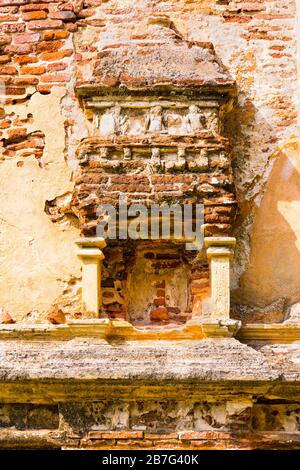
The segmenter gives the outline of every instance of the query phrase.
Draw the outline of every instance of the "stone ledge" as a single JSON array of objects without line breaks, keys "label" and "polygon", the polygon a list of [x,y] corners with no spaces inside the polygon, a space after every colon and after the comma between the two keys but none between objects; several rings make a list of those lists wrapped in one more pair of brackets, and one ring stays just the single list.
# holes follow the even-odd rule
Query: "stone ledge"
[{"label": "stone ledge", "polygon": [[0,341],[0,380],[58,379],[81,380],[135,380],[170,381],[174,380],[217,381],[222,380],[269,381],[279,377],[270,367],[262,354],[232,338],[211,338],[200,341],[123,341],[118,338],[107,341],[95,338],[87,340],[83,338],[77,338],[66,342],[56,341],[47,342],[41,341]]},{"label": "stone ledge", "polygon": [[68,341],[77,337],[90,337],[108,339],[115,337],[129,341],[136,340],[161,340],[168,341],[197,340],[209,337],[236,337],[239,341],[247,343],[255,342],[276,343],[280,344],[300,341],[300,323],[270,324],[249,324],[240,328],[240,322],[234,320],[222,321],[203,321],[195,319],[188,321],[184,326],[170,325],[162,325],[147,327],[137,327],[124,320],[93,319],[85,320],[70,320],[67,324],[59,325],[52,325],[47,323],[39,324],[20,324],[0,325],[0,340],[12,340],[16,339],[32,341],[39,340],[45,341],[54,340]]},{"label": "stone ledge", "polygon": [[16,339],[33,341],[38,340],[42,340],[46,341],[53,340],[69,340],[78,337],[90,337],[108,339],[114,337],[118,337],[125,340],[197,340],[209,337],[231,337],[235,335],[239,328],[240,322],[235,320],[221,321],[208,321],[194,320],[188,321],[184,326],[172,325],[164,325],[144,327],[136,327],[124,320],[94,319],[89,319],[85,320],[71,320],[66,324],[61,325],[39,324],[22,324],[0,325],[0,340],[12,340]]}]

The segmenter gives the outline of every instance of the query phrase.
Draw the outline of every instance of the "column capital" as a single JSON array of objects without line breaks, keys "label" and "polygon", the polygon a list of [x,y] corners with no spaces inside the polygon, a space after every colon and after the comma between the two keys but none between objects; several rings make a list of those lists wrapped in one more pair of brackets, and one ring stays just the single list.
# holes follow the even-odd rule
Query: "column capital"
[{"label": "column capital", "polygon": [[228,256],[228,257],[232,257],[234,253],[234,248],[236,244],[236,239],[232,237],[206,237],[204,241],[205,245],[207,249],[207,257],[209,260],[212,258]]},{"label": "column capital", "polygon": [[236,243],[236,238],[232,237],[223,237],[219,236],[221,237],[205,237],[204,240],[205,246],[206,248],[215,247],[225,247],[233,249],[235,247]]},{"label": "column capital", "polygon": [[84,237],[77,239],[75,243],[82,249],[87,248],[97,248],[101,249],[105,247],[106,247],[106,242],[104,238],[100,237]]}]

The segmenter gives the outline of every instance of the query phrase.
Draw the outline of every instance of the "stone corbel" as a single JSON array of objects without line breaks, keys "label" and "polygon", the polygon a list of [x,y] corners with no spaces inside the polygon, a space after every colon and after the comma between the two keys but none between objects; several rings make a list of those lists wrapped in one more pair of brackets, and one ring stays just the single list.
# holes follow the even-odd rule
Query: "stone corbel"
[{"label": "stone corbel", "polygon": [[105,247],[106,243],[104,239],[99,237],[90,237],[84,238],[77,239],[76,243],[79,248],[77,255],[80,259],[82,263],[82,302],[85,314],[90,318],[99,318],[99,312],[102,303],[101,298],[101,262],[104,258],[104,253],[100,250]]}]

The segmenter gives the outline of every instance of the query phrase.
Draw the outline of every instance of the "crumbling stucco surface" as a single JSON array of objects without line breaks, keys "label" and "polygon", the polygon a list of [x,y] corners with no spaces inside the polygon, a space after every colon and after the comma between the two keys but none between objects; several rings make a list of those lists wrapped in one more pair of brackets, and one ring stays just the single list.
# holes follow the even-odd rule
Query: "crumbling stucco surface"
[{"label": "crumbling stucco surface", "polygon": [[2,280],[1,301],[12,313],[16,320],[29,321],[36,321],[43,317],[63,292],[71,278],[81,275],[74,248],[74,242],[78,231],[69,224],[54,225],[45,212],[45,202],[63,194],[67,196],[72,190],[71,173],[64,159],[65,141],[64,118],[61,111],[61,101],[65,93],[62,88],[55,87],[49,95],[35,93],[26,105],[22,104],[4,107],[8,115],[14,113],[20,119],[26,119],[28,114],[32,114],[32,122],[28,127],[28,132],[41,131],[45,137],[45,145],[42,157],[38,160],[32,155],[10,157],[0,163],[1,185],[0,191],[1,209],[1,255],[2,259],[0,275]]}]

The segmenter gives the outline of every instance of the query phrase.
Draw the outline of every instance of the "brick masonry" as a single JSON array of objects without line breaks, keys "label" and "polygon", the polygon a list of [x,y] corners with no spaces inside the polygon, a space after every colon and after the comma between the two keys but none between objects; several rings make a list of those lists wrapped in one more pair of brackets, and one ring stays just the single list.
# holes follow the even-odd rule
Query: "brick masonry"
[{"label": "brick masonry", "polygon": [[[3,181],[11,184],[11,200],[4,226],[2,242],[9,255],[1,274],[6,280],[1,300],[18,322],[44,321],[53,306],[62,308],[68,318],[80,318],[80,271],[71,262],[76,255],[69,248],[82,229],[85,234],[94,233],[93,202],[86,199],[94,190],[98,198],[106,191],[110,198],[126,190],[128,197],[151,198],[161,194],[182,198],[195,194],[206,201],[205,220],[210,234],[233,233],[238,239],[237,253],[233,268],[234,301],[242,305],[234,315],[252,321],[271,321],[283,321],[286,307],[300,300],[299,286],[291,283],[300,276],[289,273],[288,283],[279,263],[274,286],[269,280],[276,270],[271,269],[255,283],[256,273],[240,292],[239,288],[249,264],[255,263],[255,253],[251,258],[249,235],[275,162],[294,145],[293,136],[298,135],[297,116],[298,81],[297,72],[296,5],[295,0],[267,0],[245,1],[223,0],[187,1],[181,0],[151,1],[92,0],[56,1],[2,0],[0,6],[0,157]],[[77,82],[93,79],[94,66],[100,59],[99,50],[109,46],[123,48],[123,40],[144,40],[146,20],[152,14],[157,16],[168,15],[178,35],[192,41],[213,44],[216,53],[236,83],[237,97],[234,109],[228,111],[222,138],[204,142],[211,152],[208,168],[189,174],[176,173],[129,176],[115,172],[101,175],[92,159],[86,167],[79,167],[78,149],[90,134],[90,123],[81,100],[75,90]],[[200,401],[196,402],[136,400],[109,400],[80,404],[76,403],[40,404],[5,403],[0,406],[0,446],[15,447],[158,448],[284,448],[299,447],[299,408],[292,396],[286,402],[251,399],[246,405],[240,398],[234,403]],[[204,255],[195,263],[182,248],[148,245],[140,247],[111,246],[103,266],[103,315],[112,318],[125,318],[137,324],[183,324],[190,318],[198,301],[208,295],[208,266]],[[131,293],[127,283],[127,270],[137,256],[141,261]],[[232,155],[232,171],[213,152],[217,145]],[[16,197],[35,202],[20,213],[15,202]],[[279,245],[285,256],[295,249],[295,232],[289,245]],[[283,188],[282,200],[291,185],[288,178],[274,184]],[[144,283],[144,267],[153,271],[156,278]],[[144,309],[145,283],[150,299]],[[6,188],[1,196],[6,206],[9,192]],[[177,273],[174,279],[166,274],[168,268]],[[23,220],[34,220],[34,224],[27,226]],[[181,286],[182,291],[176,292],[173,286]],[[238,204],[237,219],[235,200]]]},{"label": "brick masonry", "polygon": [[188,450],[223,449],[286,449],[299,448],[299,405],[293,403],[284,405],[253,403],[249,400],[242,402],[199,402],[149,401],[125,402],[103,401],[80,404],[37,405],[11,404],[0,405],[0,448],[12,449],[25,446],[29,449],[31,445],[37,448],[94,449],[184,449]]}]

